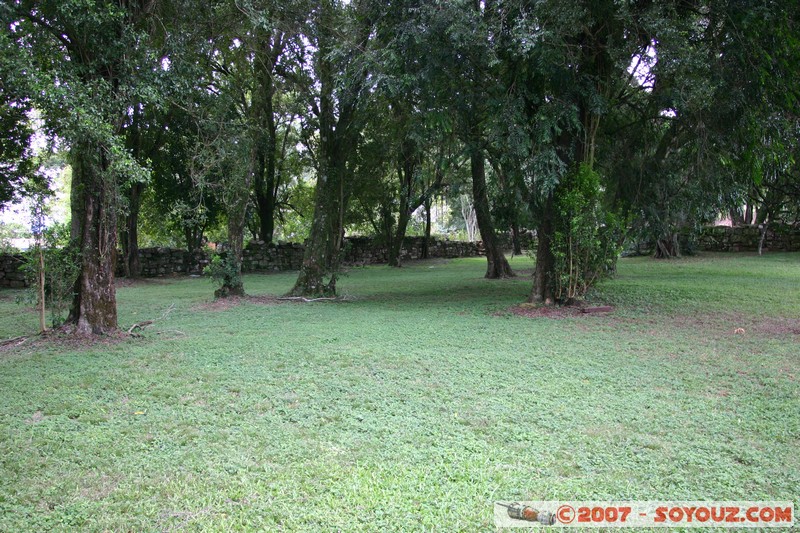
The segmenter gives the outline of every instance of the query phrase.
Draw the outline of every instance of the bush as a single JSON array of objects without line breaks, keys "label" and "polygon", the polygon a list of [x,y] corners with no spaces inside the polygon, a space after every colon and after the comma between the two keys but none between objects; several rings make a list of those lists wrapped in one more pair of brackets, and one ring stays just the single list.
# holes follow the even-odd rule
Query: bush
[{"label": "bush", "polygon": [[603,209],[601,202],[600,176],[586,165],[581,165],[575,172],[571,172],[558,187],[555,194],[556,210],[554,238],[551,245],[555,261],[554,296],[557,301],[570,302],[584,297],[589,288],[600,279],[614,272],[620,251],[619,243],[622,225],[618,216]]},{"label": "bush", "polygon": [[[60,223],[44,230],[42,240],[44,260],[45,295],[45,306],[49,311],[51,327],[55,328],[61,326],[67,318],[67,313],[74,295],[75,282],[80,272],[80,256],[77,246],[70,241],[70,227],[64,223]],[[28,302],[39,304],[38,284],[40,268],[38,249],[34,248],[25,253],[25,262],[23,267],[29,287],[26,298]]]},{"label": "bush", "polygon": [[243,283],[239,267],[235,260],[231,258],[230,254],[225,252],[213,255],[209,264],[204,268],[203,273],[211,278],[212,281],[218,285],[218,289],[215,292],[215,297],[223,297],[236,295],[241,296],[244,294]]}]

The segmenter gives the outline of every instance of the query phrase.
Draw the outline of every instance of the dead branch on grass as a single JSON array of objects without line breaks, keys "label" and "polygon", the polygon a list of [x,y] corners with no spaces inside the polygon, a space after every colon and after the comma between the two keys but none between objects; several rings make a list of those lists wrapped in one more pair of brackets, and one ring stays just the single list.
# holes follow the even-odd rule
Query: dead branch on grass
[{"label": "dead branch on grass", "polygon": [[336,301],[340,302],[353,300],[353,298],[347,296],[335,297],[321,297],[317,298],[295,297],[291,297],[287,296],[277,298],[277,300],[282,301],[300,301],[306,303],[320,301]]},{"label": "dead branch on grass", "polygon": [[159,318],[151,320],[147,320],[133,324],[127,331],[128,334],[135,337],[141,337],[141,335],[133,332],[137,329],[143,330],[157,322],[162,320],[166,318],[175,308],[175,303],[172,303],[164,312]]},{"label": "dead branch on grass", "polygon": [[18,346],[22,344],[28,340],[29,336],[18,336],[18,337],[7,339],[0,342],[0,347],[3,347],[11,345]]}]

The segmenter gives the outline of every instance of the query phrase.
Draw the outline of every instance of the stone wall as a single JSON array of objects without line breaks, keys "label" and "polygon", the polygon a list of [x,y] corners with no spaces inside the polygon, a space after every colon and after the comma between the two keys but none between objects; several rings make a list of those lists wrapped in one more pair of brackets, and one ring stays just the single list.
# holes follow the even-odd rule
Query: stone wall
[{"label": "stone wall", "polygon": [[[209,254],[202,252],[191,254],[185,250],[161,247],[139,249],[139,255],[142,277],[161,277],[175,275],[199,275],[210,260]],[[294,243],[266,244],[262,242],[250,242],[243,251],[243,271],[248,272],[260,272],[300,270],[305,249],[304,244]],[[369,237],[345,238],[343,261],[345,265],[361,265],[386,263],[388,259],[388,249]],[[432,239],[429,248],[429,258],[445,258],[472,257],[480,254],[480,243],[473,243]],[[22,260],[20,256],[0,255],[0,287],[20,288],[25,286],[24,276],[18,268]],[[406,237],[400,261],[419,259],[422,253],[423,237]],[[122,264],[118,260],[117,275],[122,276]]]},{"label": "stone wall", "polygon": [[[354,237],[345,239],[343,262],[352,265],[383,264],[388,262],[388,248],[377,244],[371,237]],[[480,255],[480,243],[431,239],[429,246],[429,258],[447,258],[472,257]],[[406,237],[400,257],[401,262],[411,260],[421,259],[424,237]]]},{"label": "stone wall", "polygon": [[[176,274],[201,274],[202,270],[209,261],[207,254],[203,251],[192,254],[185,250],[160,247],[154,248],[143,248],[139,250],[139,257],[142,277],[158,277]],[[122,266],[119,262],[120,254],[118,258],[117,275],[122,275]]]},{"label": "stone wall", "polygon": [[[243,251],[243,271],[248,272],[260,272],[300,270],[306,246],[299,243],[272,243],[268,244],[258,241],[250,241]],[[154,277],[188,273],[198,275],[209,261],[209,257],[203,253],[199,253],[192,257],[184,250],[161,248],[140,249],[140,260],[143,277]],[[350,265],[382,264],[388,262],[388,249],[369,237],[344,238],[343,264]],[[431,239],[429,247],[429,258],[438,258],[474,257],[480,255],[480,244],[464,242]],[[419,259],[422,254],[423,237],[406,237],[400,261]],[[219,251],[224,251],[224,247],[220,247]]]},{"label": "stone wall", "polygon": [[[703,229],[697,238],[696,245],[699,250],[722,252],[757,252],[760,236],[760,229],[756,226],[742,226],[738,227],[714,226]],[[767,230],[763,247],[763,252],[774,251],[800,251],[800,227],[785,225],[772,225]]]},{"label": "stone wall", "polygon": [[252,241],[247,245],[243,251],[243,271],[248,272],[299,270],[301,266],[305,249],[304,244],[294,243],[289,243],[267,244],[257,241]]},{"label": "stone wall", "polygon": [[21,267],[24,261],[24,257],[19,255],[5,255],[0,255],[0,287],[11,288],[23,288],[27,286],[24,273],[22,272]]}]

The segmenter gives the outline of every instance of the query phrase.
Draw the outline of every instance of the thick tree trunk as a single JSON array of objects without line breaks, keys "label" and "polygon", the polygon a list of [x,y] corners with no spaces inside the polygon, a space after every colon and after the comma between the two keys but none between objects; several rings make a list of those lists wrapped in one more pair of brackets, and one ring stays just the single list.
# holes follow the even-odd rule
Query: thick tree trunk
[{"label": "thick tree trunk", "polygon": [[111,334],[118,328],[114,280],[114,271],[117,241],[116,190],[104,172],[107,165],[102,148],[85,144],[74,145],[71,151],[72,175],[71,210],[72,214],[71,237],[80,252],[81,270],[74,289],[74,296],[67,323],[72,325],[78,334]]},{"label": "thick tree trunk", "polygon": [[338,267],[338,258],[341,247],[341,224],[343,209],[342,184],[338,169],[325,166],[320,170],[315,193],[315,208],[309,238],[306,242],[305,255],[297,281],[289,294],[293,296],[316,297],[327,297],[336,295],[336,271]]},{"label": "thick tree trunk", "polygon": [[497,241],[492,222],[486,185],[484,156],[482,150],[473,149],[470,156],[474,207],[479,230],[481,235],[487,259],[487,269],[485,277],[492,279],[513,277],[514,275]]},{"label": "thick tree trunk", "polygon": [[225,253],[225,261],[232,265],[233,275],[226,277],[221,287],[215,291],[215,298],[222,298],[236,296],[244,296],[245,293],[242,276],[242,264],[245,220],[244,216],[230,214],[228,220],[228,249]]},{"label": "thick tree trunk", "polygon": [[274,234],[275,198],[272,194],[265,194],[256,192],[256,202],[258,210],[259,220],[259,238],[266,243],[272,242]]},{"label": "thick tree trunk", "polygon": [[201,250],[203,244],[204,226],[188,226],[184,228],[184,238],[186,245],[186,249],[191,253],[193,253]]},{"label": "thick tree trunk", "polygon": [[743,219],[743,223],[747,225],[749,225],[753,223],[754,217],[753,207],[751,203],[748,203],[746,206],[745,213]]},{"label": "thick tree trunk", "polygon": [[352,144],[341,118],[337,124],[334,117],[333,109],[332,82],[330,66],[327,62],[321,62],[322,67],[320,71],[323,85],[320,120],[320,145],[318,153],[318,176],[315,191],[315,203],[311,229],[306,245],[304,259],[296,282],[289,294],[293,296],[314,297],[326,297],[335,296],[337,273],[344,230],[343,220],[345,208],[344,179],[348,154]]},{"label": "thick tree trunk", "polygon": [[551,278],[555,268],[555,259],[552,252],[553,213],[554,201],[551,193],[546,202],[537,231],[537,248],[535,268],[533,278],[533,288],[528,300],[531,303],[549,305],[554,304],[553,283]]},{"label": "thick tree trunk", "polygon": [[677,258],[681,257],[680,247],[677,233],[673,233],[656,240],[656,249],[654,255],[655,258],[660,259],[664,259]]},{"label": "thick tree trunk", "polygon": [[742,213],[740,208],[736,207],[737,208],[729,208],[729,215],[731,220],[732,226],[740,226],[744,224],[744,217]]},{"label": "thick tree trunk", "polygon": [[[412,213],[423,201],[423,196],[414,200],[415,178],[418,158],[417,145],[412,139],[406,138],[403,142],[398,153],[397,170],[400,183],[400,202],[398,216],[398,222],[389,251],[389,266],[400,267],[400,257],[407,228]],[[398,117],[402,115],[398,110]],[[396,109],[400,109],[399,105]]]},{"label": "thick tree trunk", "polygon": [[261,167],[261,151],[258,145],[254,144],[251,149],[248,173],[237,180],[234,176],[227,185],[227,199],[228,221],[227,225],[228,249],[225,256],[225,260],[231,268],[231,274],[226,276],[221,287],[215,291],[215,297],[244,296],[245,292],[242,277],[242,265],[247,207],[249,201],[250,189],[254,177]]},{"label": "thick tree trunk", "polygon": [[[338,37],[334,32],[334,3],[322,2],[317,14],[320,31],[317,40],[317,50],[314,63],[319,83],[319,104],[318,109],[319,127],[318,174],[315,192],[315,205],[311,228],[300,273],[290,294],[294,296],[318,297],[335,295],[339,257],[344,236],[344,215],[349,192],[344,189],[348,162],[355,151],[360,133],[355,121],[359,113],[359,101],[363,85],[366,80],[366,69],[350,80],[337,79],[331,53]],[[370,25],[359,28],[359,43],[366,43],[371,31]]]}]

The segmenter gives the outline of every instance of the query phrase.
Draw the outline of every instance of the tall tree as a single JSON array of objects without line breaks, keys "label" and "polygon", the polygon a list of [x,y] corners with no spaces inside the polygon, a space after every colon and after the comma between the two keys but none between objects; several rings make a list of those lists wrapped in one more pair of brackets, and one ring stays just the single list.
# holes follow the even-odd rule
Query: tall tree
[{"label": "tall tree", "polygon": [[32,111],[32,104],[29,96],[32,92],[26,80],[25,72],[30,68],[30,57],[19,52],[19,45],[6,30],[0,33],[0,210],[8,203],[18,199],[27,182],[34,174],[34,156],[31,144],[33,133],[30,115]]},{"label": "tall tree", "polygon": [[496,236],[487,185],[486,162],[489,134],[488,128],[491,116],[502,106],[504,88],[500,85],[495,68],[497,64],[494,33],[496,22],[491,2],[481,2],[474,0],[463,0],[429,6],[425,12],[426,18],[423,25],[428,51],[425,75],[430,81],[429,87],[446,105],[447,112],[456,119],[452,122],[443,117],[443,123],[453,128],[463,143],[470,162],[472,193],[476,216],[487,259],[486,278],[500,278],[514,276]]},{"label": "tall tree", "polygon": [[307,36],[313,45],[313,80],[305,92],[310,96],[309,107],[317,118],[318,142],[316,149],[317,178],[313,220],[304,258],[298,278],[290,294],[297,296],[329,296],[335,294],[339,258],[344,231],[344,215],[351,191],[348,183],[349,167],[359,143],[361,129],[363,125],[365,101],[369,94],[368,57],[375,18],[373,11],[377,6],[366,0],[343,2],[332,0],[322,0],[312,13],[310,27]]},{"label": "tall tree", "polygon": [[73,179],[71,203],[72,217],[72,239],[80,251],[81,267],[68,320],[79,333],[99,334],[112,332],[118,327],[114,282],[114,269],[117,241],[117,216],[119,184],[126,179],[140,179],[145,172],[125,148],[121,135],[121,128],[132,102],[144,100],[146,92],[140,70],[152,71],[156,66],[146,52],[147,40],[144,26],[157,7],[156,1],[107,1],[88,4],[77,0],[39,1],[18,0],[4,3],[0,9],[5,28],[9,28],[20,49],[29,51],[36,60],[36,70],[32,74],[39,86],[34,102],[43,113],[49,131],[69,143]]},{"label": "tall tree", "polygon": [[221,295],[239,295],[244,293],[241,275],[241,265],[247,219],[252,196],[259,221],[258,236],[266,242],[272,241],[281,176],[278,172],[281,156],[287,149],[279,138],[279,125],[287,136],[292,127],[293,111],[282,105],[286,92],[284,79],[295,75],[302,59],[303,43],[300,30],[307,16],[300,2],[249,1],[245,2],[222,2],[206,22],[210,39],[213,43],[209,59],[213,70],[208,84],[230,103],[237,131],[231,129],[226,136],[227,140],[238,139],[237,146],[230,145],[231,151],[246,146],[243,164],[231,167],[236,173],[225,177],[224,184],[228,231],[228,249],[226,259],[233,274],[217,293]]}]

